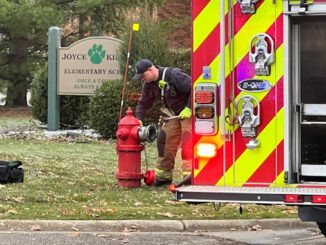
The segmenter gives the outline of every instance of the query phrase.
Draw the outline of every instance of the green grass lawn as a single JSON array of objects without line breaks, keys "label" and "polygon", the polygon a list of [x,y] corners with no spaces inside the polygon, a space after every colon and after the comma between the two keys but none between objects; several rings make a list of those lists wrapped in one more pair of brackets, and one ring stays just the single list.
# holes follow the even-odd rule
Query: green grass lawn
[{"label": "green grass lawn", "polygon": [[37,124],[41,124],[39,123],[31,117],[0,117],[0,126],[10,127],[21,126],[29,126],[31,127],[36,125]]},{"label": "green grass lawn", "polygon": [[[189,205],[185,203],[173,201],[174,196],[169,192],[167,187],[154,188],[146,186],[143,182],[141,188],[131,189],[119,188],[115,176],[118,166],[118,161],[115,149],[115,141],[97,141],[75,140],[71,143],[64,140],[37,140],[37,137],[24,137],[24,139],[0,139],[0,160],[22,160],[25,172],[25,183],[11,184],[0,186],[0,219],[221,219],[297,217],[296,208],[284,206],[274,206],[242,205],[244,214],[240,215],[238,204],[223,204],[217,213],[211,204]],[[146,146],[150,169],[155,168],[156,151],[155,144]],[[181,179],[180,161],[179,157],[174,174],[176,182]],[[145,164],[144,154],[142,154],[143,166],[143,172]]]}]

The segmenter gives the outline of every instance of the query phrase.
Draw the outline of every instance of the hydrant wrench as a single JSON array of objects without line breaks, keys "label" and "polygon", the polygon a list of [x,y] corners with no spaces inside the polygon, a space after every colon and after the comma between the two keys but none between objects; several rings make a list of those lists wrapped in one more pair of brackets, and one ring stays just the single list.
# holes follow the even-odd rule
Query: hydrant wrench
[{"label": "hydrant wrench", "polygon": [[164,121],[167,121],[175,119],[179,119],[182,117],[179,115],[177,116],[173,116],[165,118],[164,117]]}]

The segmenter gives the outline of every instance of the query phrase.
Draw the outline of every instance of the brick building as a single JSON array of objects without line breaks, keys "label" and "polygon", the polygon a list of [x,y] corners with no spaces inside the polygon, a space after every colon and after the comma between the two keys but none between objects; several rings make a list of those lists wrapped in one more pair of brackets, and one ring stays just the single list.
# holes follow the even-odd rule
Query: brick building
[{"label": "brick building", "polygon": [[191,48],[191,0],[166,0],[165,5],[158,10],[157,15],[159,19],[166,20],[174,18],[178,21],[177,25],[176,30],[168,35],[169,43],[170,48]]}]

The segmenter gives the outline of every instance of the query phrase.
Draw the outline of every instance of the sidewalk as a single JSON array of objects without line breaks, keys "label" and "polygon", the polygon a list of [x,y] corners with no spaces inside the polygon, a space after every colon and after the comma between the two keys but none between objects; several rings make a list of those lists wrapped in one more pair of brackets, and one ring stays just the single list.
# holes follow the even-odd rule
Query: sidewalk
[{"label": "sidewalk", "polygon": [[106,231],[113,232],[170,232],[213,231],[238,230],[255,230],[274,229],[278,230],[288,228],[317,228],[316,224],[313,222],[303,222],[298,219],[265,219],[261,220],[253,219],[241,219],[237,220],[0,220],[0,231],[69,231],[92,232]]}]

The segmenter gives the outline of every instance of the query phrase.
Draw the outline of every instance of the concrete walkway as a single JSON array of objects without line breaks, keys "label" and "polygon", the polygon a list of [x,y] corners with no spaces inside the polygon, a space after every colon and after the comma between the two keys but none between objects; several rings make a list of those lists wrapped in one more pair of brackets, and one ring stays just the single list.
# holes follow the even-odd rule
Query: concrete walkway
[{"label": "concrete walkway", "polygon": [[135,231],[144,232],[170,232],[213,231],[240,230],[254,230],[273,229],[310,228],[318,228],[314,222],[302,222],[298,219],[265,219],[261,220],[253,219],[240,219],[238,220],[0,220],[0,231],[69,231],[92,232],[122,232]]}]

